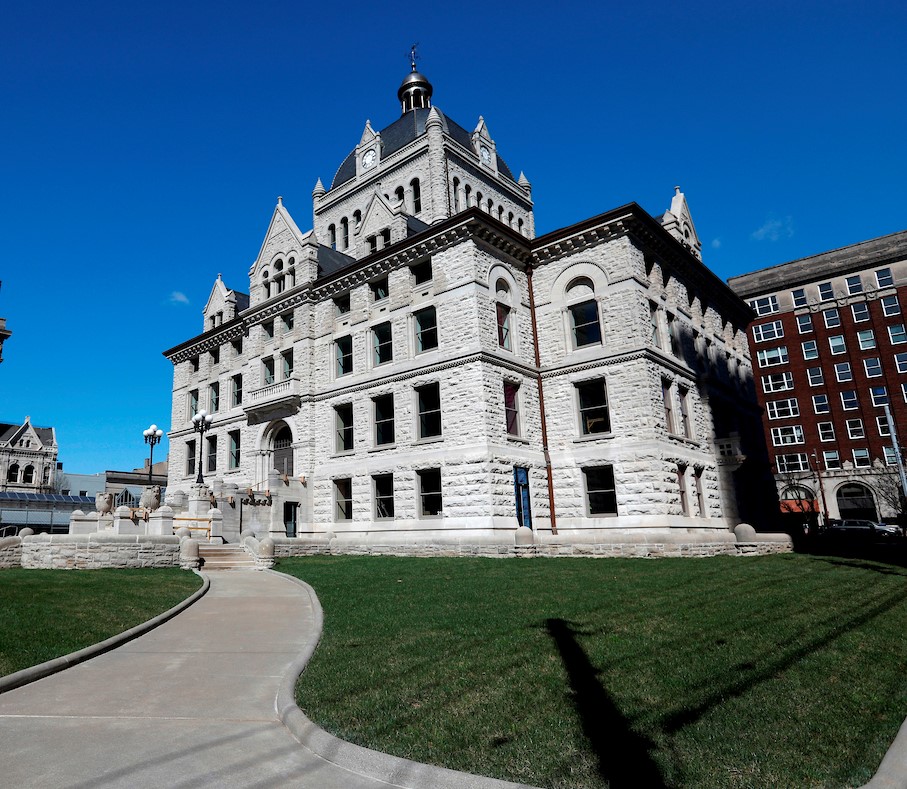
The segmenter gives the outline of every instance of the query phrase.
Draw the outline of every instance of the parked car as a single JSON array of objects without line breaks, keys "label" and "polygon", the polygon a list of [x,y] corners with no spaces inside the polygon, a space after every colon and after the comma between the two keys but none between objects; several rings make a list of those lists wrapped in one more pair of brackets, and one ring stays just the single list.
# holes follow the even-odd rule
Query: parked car
[{"label": "parked car", "polygon": [[853,519],[845,519],[838,521],[832,521],[818,534],[822,539],[835,542],[860,543],[867,543],[893,540],[902,537],[900,527],[883,523],[875,523],[869,520]]}]

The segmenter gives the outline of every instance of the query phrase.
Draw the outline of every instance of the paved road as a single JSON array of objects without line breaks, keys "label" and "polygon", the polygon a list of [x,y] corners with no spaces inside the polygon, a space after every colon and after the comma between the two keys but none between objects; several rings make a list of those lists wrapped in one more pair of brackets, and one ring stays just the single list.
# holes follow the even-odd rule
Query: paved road
[{"label": "paved road", "polygon": [[0,785],[12,787],[259,787],[292,786],[325,789],[361,789],[394,785],[332,765],[298,743],[278,718],[275,702],[278,687],[310,637],[315,622],[312,601],[299,585],[276,574],[247,571],[210,572],[211,590],[189,609],[152,631],[112,651],[57,674],[0,695]]}]

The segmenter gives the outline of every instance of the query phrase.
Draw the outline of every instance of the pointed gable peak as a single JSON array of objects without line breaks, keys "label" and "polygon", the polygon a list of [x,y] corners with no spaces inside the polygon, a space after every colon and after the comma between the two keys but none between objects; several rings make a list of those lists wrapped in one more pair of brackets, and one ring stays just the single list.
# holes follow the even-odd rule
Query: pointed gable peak
[{"label": "pointed gable peak", "polygon": [[679,186],[675,186],[675,193],[672,198],[670,209],[663,215],[661,222],[664,228],[682,244],[690,250],[701,261],[701,244],[692,219],[688,203],[684,194]]},{"label": "pointed gable peak", "polygon": [[313,197],[323,196],[326,192],[324,185],[319,177],[313,190]]},{"label": "pointed gable peak", "polygon": [[359,144],[360,146],[367,143],[372,141],[378,136],[372,128],[370,124],[370,120],[367,118],[365,125]]}]

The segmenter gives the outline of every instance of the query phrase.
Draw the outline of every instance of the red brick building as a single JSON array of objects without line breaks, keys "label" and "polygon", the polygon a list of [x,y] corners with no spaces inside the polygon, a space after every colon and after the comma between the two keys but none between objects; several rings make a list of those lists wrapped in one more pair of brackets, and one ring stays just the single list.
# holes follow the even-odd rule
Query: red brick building
[{"label": "red brick building", "polygon": [[[748,331],[756,388],[763,415],[766,439],[784,513],[796,520],[850,517],[893,520],[900,510],[899,450],[907,440],[907,230],[729,279],[730,287],[750,304],[758,316]],[[885,413],[888,404],[893,425]]]}]

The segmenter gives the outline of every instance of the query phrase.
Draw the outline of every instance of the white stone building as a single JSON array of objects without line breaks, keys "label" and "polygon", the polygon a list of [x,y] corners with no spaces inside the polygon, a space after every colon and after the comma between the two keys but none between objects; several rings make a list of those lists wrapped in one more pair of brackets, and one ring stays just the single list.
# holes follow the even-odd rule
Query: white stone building
[{"label": "white stone building", "polygon": [[28,416],[22,424],[0,423],[0,492],[7,491],[27,493],[48,493],[53,491],[58,451],[54,427],[43,428],[32,425]]},{"label": "white stone building", "polygon": [[[619,553],[655,545],[719,546],[734,542],[730,529],[743,519],[760,524],[761,508],[772,495],[745,334],[752,312],[700,261],[700,247],[684,196],[678,191],[660,222],[633,203],[536,238],[531,188],[526,176],[513,177],[481,117],[471,134],[431,105],[431,85],[413,70],[399,90],[402,116],[377,133],[367,121],[359,142],[340,166],[328,190],[319,179],[313,194],[313,230],[302,232],[279,197],[262,246],[249,271],[248,295],[231,289],[218,277],[204,311],[203,333],[164,353],[175,364],[168,491],[190,491],[201,467],[220,509],[246,506],[242,530],[286,534],[351,550],[443,545],[586,544]],[[204,437],[194,431],[192,417],[202,408],[214,416]]]}]

